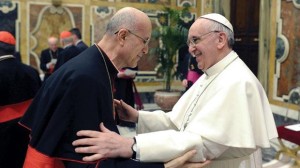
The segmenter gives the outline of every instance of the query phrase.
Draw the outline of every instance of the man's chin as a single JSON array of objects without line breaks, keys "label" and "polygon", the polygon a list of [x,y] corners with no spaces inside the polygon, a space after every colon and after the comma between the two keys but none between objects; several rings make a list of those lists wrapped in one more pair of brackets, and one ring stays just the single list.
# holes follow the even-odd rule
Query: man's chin
[{"label": "man's chin", "polygon": [[133,64],[132,64],[127,67],[133,68],[137,67],[137,63]]}]

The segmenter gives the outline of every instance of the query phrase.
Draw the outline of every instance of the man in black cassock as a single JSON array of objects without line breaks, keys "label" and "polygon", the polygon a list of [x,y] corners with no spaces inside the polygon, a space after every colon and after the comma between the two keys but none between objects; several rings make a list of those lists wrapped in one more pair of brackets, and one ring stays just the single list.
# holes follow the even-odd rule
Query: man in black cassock
[{"label": "man in black cassock", "polygon": [[[40,167],[58,168],[62,167],[73,168],[78,168],[95,167],[96,163],[87,162],[83,161],[84,155],[76,153],[72,142],[80,137],[76,136],[76,132],[80,130],[99,130],[99,125],[102,121],[106,127],[114,132],[119,133],[115,120],[113,101],[113,81],[120,69],[124,67],[136,67],[139,59],[148,52],[148,43],[150,39],[152,29],[150,20],[146,14],[134,8],[127,7],[122,9],[115,14],[110,21],[107,26],[106,32],[100,41],[84,51],[80,54],[63,65],[49,77],[40,90],[26,113],[20,123],[31,131],[31,139],[24,164],[24,168]],[[128,159],[116,158],[118,159],[108,159],[97,162],[97,167],[104,168],[164,168],[164,163],[143,163]],[[128,153],[134,156],[134,152],[131,149]],[[178,163],[178,167],[182,166]],[[132,139],[132,145],[134,140]]]},{"label": "man in black cassock", "polygon": [[65,63],[68,61],[81,53],[81,50],[74,45],[72,36],[71,32],[68,31],[64,31],[60,33],[60,40],[63,47],[63,51],[59,53],[57,62],[54,68],[54,72],[55,71]]},{"label": "man in black cassock", "polygon": [[37,70],[27,65],[23,64],[12,55],[15,53],[15,38],[8,32],[0,31],[0,168],[18,168],[22,167],[26,152],[29,139],[29,131],[20,126],[18,123],[20,119],[25,112],[39,88],[41,84],[41,81]]},{"label": "man in black cassock", "polygon": [[72,34],[73,42],[74,44],[80,51],[81,52],[88,48],[88,47],[82,40],[82,38],[80,30],[77,28],[73,28],[69,30]]},{"label": "man in black cassock", "polygon": [[57,61],[59,53],[60,53],[64,50],[62,48],[58,47],[58,39],[55,37],[49,37],[48,40],[48,46],[50,46],[46,49],[42,50],[40,57],[40,68],[43,70],[44,74],[44,80],[45,80],[53,73],[54,67]]}]

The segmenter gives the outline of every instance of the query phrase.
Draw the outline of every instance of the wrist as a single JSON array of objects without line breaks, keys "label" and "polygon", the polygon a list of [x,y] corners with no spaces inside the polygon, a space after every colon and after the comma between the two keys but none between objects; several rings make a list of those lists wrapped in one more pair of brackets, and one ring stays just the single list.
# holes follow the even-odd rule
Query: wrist
[{"label": "wrist", "polygon": [[139,112],[136,110],[136,116],[133,118],[135,118],[134,121],[136,123],[138,123]]}]

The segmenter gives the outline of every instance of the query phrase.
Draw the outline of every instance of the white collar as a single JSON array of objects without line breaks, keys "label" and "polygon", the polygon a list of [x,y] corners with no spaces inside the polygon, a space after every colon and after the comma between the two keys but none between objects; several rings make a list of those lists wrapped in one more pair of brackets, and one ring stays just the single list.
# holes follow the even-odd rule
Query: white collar
[{"label": "white collar", "polygon": [[0,61],[7,60],[5,59],[16,58],[12,55],[3,55],[1,56],[0,57]]},{"label": "white collar", "polygon": [[229,65],[232,61],[238,57],[239,56],[235,53],[237,52],[232,51],[221,60],[211,67],[205,71],[205,74],[209,77],[221,72],[225,67]]},{"label": "white collar", "polygon": [[63,48],[65,49],[70,46],[72,46],[71,42],[70,44],[65,45]]},{"label": "white collar", "polygon": [[83,40],[78,39],[80,40],[78,40],[75,42],[75,46],[76,46]]}]

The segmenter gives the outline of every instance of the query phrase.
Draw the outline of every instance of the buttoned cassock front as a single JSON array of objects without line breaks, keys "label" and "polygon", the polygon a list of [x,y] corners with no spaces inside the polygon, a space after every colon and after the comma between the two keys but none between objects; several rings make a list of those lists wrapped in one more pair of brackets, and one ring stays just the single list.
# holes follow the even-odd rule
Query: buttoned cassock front
[{"label": "buttoned cassock front", "polygon": [[181,155],[185,152],[191,149],[197,149],[197,155],[190,161],[203,161],[207,159],[215,159],[209,167],[261,167],[261,163],[260,148],[270,147],[269,140],[278,137],[275,124],[270,106],[264,90],[260,83],[236,53],[233,51],[224,58],[205,72],[201,77],[179,100],[171,112],[165,113],[161,111],[149,112],[140,111],[138,120],[137,137],[138,156],[141,161],[155,161],[164,162]]}]

